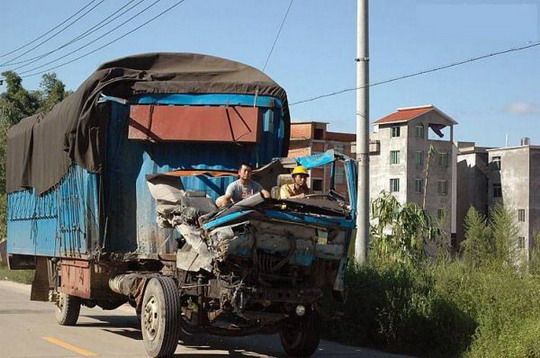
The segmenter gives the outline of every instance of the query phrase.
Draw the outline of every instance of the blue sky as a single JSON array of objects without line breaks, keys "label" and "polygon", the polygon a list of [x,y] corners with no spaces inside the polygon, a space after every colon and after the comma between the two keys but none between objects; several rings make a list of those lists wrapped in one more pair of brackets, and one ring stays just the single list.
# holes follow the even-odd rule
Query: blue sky
[{"label": "blue sky", "polygon": [[[540,40],[540,0],[370,0],[370,81],[375,82]],[[459,122],[455,132],[456,139],[491,146],[504,145],[505,135],[509,134],[510,144],[518,144],[520,137],[529,136],[535,144],[540,144],[540,47],[500,56],[442,71],[371,88],[371,121],[393,112],[396,108],[432,103]],[[183,4],[161,18],[120,41],[86,58],[54,70],[70,89],[75,89],[100,63],[130,54],[161,51],[196,52],[230,58],[261,69],[290,0],[186,0]],[[356,20],[356,0],[295,0],[266,71],[275,80],[287,90],[290,103],[322,94],[355,86]],[[89,1],[1,1],[2,29],[0,33],[0,55],[7,52],[43,33],[69,16]],[[355,131],[355,94],[351,92],[341,95],[291,107],[293,120],[330,122],[330,131]],[[105,0],[101,5],[68,30],[24,57],[40,55],[66,42],[126,4],[128,0]],[[46,60],[50,61],[102,34],[104,38],[84,50],[90,50],[126,32],[175,2],[171,0],[161,0],[157,5],[121,29],[109,32],[120,20]],[[31,89],[39,86],[39,76],[24,79],[24,85]],[[153,1],[146,0],[135,9],[141,9]],[[13,57],[0,57],[0,64]]]}]

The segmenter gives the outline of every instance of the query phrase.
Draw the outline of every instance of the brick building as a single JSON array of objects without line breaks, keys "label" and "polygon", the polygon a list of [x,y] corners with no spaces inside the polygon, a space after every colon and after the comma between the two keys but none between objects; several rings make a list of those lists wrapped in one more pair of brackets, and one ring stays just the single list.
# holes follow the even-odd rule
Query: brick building
[{"label": "brick building", "polygon": [[[328,123],[320,122],[297,122],[291,124],[291,136],[288,157],[293,158],[325,152],[327,150],[332,149],[351,157],[351,145],[356,139],[355,134],[345,133],[331,132],[327,130]],[[317,193],[327,192],[330,188],[330,167],[326,166],[322,168],[315,168],[310,170],[309,186]],[[342,194],[347,194],[347,189],[346,180],[343,165],[339,162],[336,168],[335,185],[337,191]]]}]

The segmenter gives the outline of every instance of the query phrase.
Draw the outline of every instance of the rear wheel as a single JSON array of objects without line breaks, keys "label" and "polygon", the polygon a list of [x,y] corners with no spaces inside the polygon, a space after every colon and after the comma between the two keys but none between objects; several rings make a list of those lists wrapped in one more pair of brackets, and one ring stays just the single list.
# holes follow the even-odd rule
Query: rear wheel
[{"label": "rear wheel", "polygon": [[289,357],[309,357],[315,352],[319,345],[320,340],[319,319],[317,312],[311,312],[305,317],[287,322],[280,331],[280,337],[283,348]]},{"label": "rear wheel", "polygon": [[172,355],[176,349],[178,342],[180,331],[180,298],[178,289],[174,280],[168,277],[161,277],[157,278],[152,278],[148,283],[144,295],[141,316],[141,327],[143,339],[147,354],[151,357],[167,357]]},{"label": "rear wheel", "polygon": [[75,325],[78,319],[80,311],[81,302],[80,298],[63,293],[59,293],[58,300],[56,303],[56,310],[55,314],[57,321],[60,325],[69,326]]}]

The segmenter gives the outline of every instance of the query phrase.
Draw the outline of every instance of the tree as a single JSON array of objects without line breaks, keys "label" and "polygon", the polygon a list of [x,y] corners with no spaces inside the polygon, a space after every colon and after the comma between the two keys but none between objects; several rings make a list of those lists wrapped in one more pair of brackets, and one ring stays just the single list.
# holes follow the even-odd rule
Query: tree
[{"label": "tree", "polygon": [[490,212],[490,223],[493,240],[493,246],[494,250],[493,255],[493,260],[496,265],[501,267],[506,266],[515,266],[520,258],[518,255],[518,237],[519,231],[515,219],[510,210],[501,204],[494,207]]},{"label": "tree", "polygon": [[8,71],[1,74],[4,78],[7,86],[6,92],[0,94],[0,110],[1,120],[6,122],[9,126],[18,123],[21,119],[34,114],[38,111],[41,105],[40,95],[40,91],[27,91],[22,85],[22,78],[14,72]]},{"label": "tree", "polygon": [[63,100],[68,94],[65,90],[65,86],[63,82],[57,79],[57,75],[54,73],[47,73],[42,76],[42,80],[40,84],[40,87],[42,91],[40,111],[47,112],[51,110],[53,106]]},{"label": "tree", "polygon": [[383,192],[379,197],[372,202],[372,216],[376,223],[371,228],[371,251],[373,258],[378,261],[389,262],[394,262],[406,264],[415,264],[423,260],[426,255],[425,249],[427,244],[433,242],[435,238],[439,236],[439,231],[431,218],[427,212],[414,203],[408,203],[401,205],[393,195]]},{"label": "tree", "polygon": [[487,223],[486,217],[481,214],[472,206],[469,209],[465,218],[465,226],[466,230],[465,239],[461,244],[461,248],[464,261],[469,267],[476,267],[480,266],[488,261],[494,252],[494,246],[491,237],[491,230]]}]

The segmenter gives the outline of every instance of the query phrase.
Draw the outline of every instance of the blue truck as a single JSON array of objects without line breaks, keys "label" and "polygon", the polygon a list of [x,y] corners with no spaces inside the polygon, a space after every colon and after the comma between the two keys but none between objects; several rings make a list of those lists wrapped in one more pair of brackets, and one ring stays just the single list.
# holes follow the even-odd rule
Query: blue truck
[{"label": "blue truck", "polygon": [[[11,269],[36,269],[30,299],[54,302],[57,320],[60,325],[76,325],[81,305],[111,310],[129,302],[140,319],[144,345],[149,357],[164,357],[173,354],[182,334],[203,332],[228,336],[278,332],[285,352],[291,356],[310,356],[319,344],[319,305],[324,291],[343,294],[343,274],[355,221],[356,161],[332,151],[293,160],[287,159],[290,118],[285,91],[261,71],[240,63],[207,55],[176,53],[154,53],[126,57],[103,64],[70,96],[50,111],[24,119],[8,131],[7,170],[8,213],[8,262]],[[269,192],[296,164],[309,168],[328,165],[333,173],[337,165],[344,166],[348,185],[348,198],[334,191],[296,199],[266,198],[259,193],[221,209],[213,203],[236,178],[236,169],[241,162],[249,162],[255,167],[254,176]]]}]

